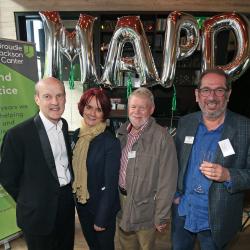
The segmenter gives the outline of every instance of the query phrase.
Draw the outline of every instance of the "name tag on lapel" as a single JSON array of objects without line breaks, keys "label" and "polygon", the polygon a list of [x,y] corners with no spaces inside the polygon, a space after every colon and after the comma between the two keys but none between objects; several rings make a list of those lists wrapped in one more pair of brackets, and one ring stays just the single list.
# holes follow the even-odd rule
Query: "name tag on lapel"
[{"label": "name tag on lapel", "polygon": [[186,136],[184,142],[186,144],[193,144],[194,140],[194,137],[192,136]]},{"label": "name tag on lapel", "polygon": [[136,157],[136,151],[132,151],[128,152],[128,159],[131,159]]},{"label": "name tag on lapel", "polygon": [[218,142],[222,152],[223,156],[226,157],[232,155],[236,154],[235,153],[235,152],[233,148],[229,139],[226,139]]}]

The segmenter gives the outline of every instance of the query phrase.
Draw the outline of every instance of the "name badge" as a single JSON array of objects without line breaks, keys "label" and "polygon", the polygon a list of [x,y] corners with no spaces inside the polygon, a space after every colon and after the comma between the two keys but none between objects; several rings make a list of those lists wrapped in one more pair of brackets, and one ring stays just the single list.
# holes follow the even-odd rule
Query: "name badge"
[{"label": "name badge", "polygon": [[230,139],[226,139],[218,142],[224,157],[225,157],[235,154],[235,152],[232,146],[230,141],[228,140]]},{"label": "name badge", "polygon": [[186,136],[184,142],[184,143],[189,144],[193,144],[194,140],[194,137],[192,136]]},{"label": "name badge", "polygon": [[132,151],[128,152],[128,159],[135,158],[136,156],[136,151]]}]

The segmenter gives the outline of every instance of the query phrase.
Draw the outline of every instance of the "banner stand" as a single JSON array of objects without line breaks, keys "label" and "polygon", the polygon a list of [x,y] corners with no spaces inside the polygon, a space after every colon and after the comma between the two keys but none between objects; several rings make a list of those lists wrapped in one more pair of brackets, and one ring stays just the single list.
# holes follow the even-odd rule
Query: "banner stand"
[{"label": "banner stand", "polygon": [[[33,116],[38,112],[37,106],[34,101],[35,85],[38,79],[37,68],[37,61],[35,45],[34,43],[0,38],[0,147],[5,133],[12,127]],[[4,249],[10,249],[10,241],[18,237],[22,234],[20,229],[16,223],[16,206],[15,202],[0,184],[0,245],[4,245]]]},{"label": "banner stand", "polygon": [[22,234],[22,232],[18,232],[14,234],[9,236],[6,238],[2,240],[0,240],[0,246],[3,245],[4,245],[4,250],[10,250],[11,248],[10,241],[15,239],[21,236]]},{"label": "banner stand", "polygon": [[3,188],[0,184],[0,219],[1,223],[0,230],[0,245],[4,245],[5,249],[11,249],[10,246],[9,241],[10,241],[18,237],[22,234],[20,229],[16,224],[16,207],[15,202],[8,194]]}]

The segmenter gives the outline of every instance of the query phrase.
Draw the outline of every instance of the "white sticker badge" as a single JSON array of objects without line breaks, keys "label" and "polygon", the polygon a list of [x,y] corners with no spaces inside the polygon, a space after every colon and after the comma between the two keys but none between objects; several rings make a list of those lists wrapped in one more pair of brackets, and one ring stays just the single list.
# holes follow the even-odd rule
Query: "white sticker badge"
[{"label": "white sticker badge", "polygon": [[193,144],[194,140],[194,137],[192,136],[186,136],[184,142],[184,143],[189,144]]},{"label": "white sticker badge", "polygon": [[226,139],[218,142],[224,157],[225,157],[235,154],[235,152],[233,148],[229,139]]},{"label": "white sticker badge", "polygon": [[128,152],[128,159],[131,159],[136,157],[136,151],[132,151]]}]

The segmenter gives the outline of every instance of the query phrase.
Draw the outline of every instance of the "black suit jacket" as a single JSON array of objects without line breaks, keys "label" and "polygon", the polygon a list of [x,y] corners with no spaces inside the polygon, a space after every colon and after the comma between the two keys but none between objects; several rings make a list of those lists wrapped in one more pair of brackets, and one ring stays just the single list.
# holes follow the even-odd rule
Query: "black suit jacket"
[{"label": "black suit jacket", "polygon": [[[9,194],[13,197],[17,204],[17,223],[20,228],[27,232],[35,234],[45,234],[50,233],[54,225],[57,210],[60,185],[58,179],[53,154],[45,128],[39,115],[38,115],[12,128],[5,134],[1,149],[0,176],[0,182]],[[71,161],[71,154],[68,136],[68,128],[66,120],[62,119],[63,123],[63,131],[69,158],[69,164]],[[72,169],[70,165],[71,176],[73,177]]]},{"label": "black suit jacket", "polygon": [[[90,143],[87,156],[87,170],[88,174],[87,181],[88,190],[90,197],[86,205],[95,218],[95,222],[94,222],[97,226],[104,227],[108,226],[110,220],[115,218],[117,213],[120,208],[119,196],[118,189],[118,183],[120,163],[121,151],[119,140],[114,137],[110,132],[107,130],[95,137]],[[75,146],[78,138],[79,128],[74,134],[72,139]]]},{"label": "black suit jacket", "polygon": [[[236,154],[224,157],[219,146],[217,147],[215,162],[229,169],[232,183],[231,187],[227,187],[222,183],[213,181],[209,190],[209,222],[213,238],[218,246],[222,246],[230,240],[236,232],[240,230],[242,221],[244,190],[245,190],[250,188],[250,120],[244,117],[234,113],[228,110],[225,118],[223,132],[220,140],[229,139]],[[196,137],[195,136],[201,117],[201,112],[196,112],[183,117],[182,117],[178,123],[177,133],[175,138],[177,151],[179,168],[178,189],[179,193],[184,193],[184,182],[188,164],[189,157],[192,149],[192,144],[184,143],[186,136]]]}]

